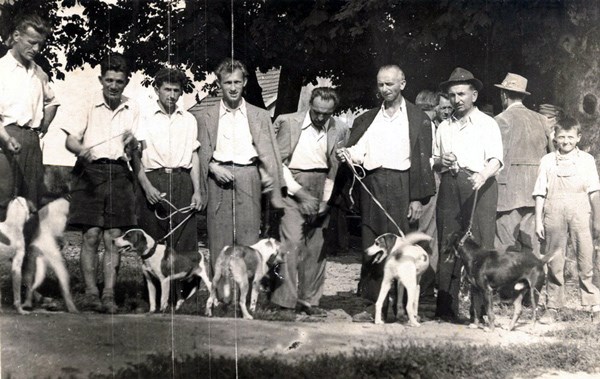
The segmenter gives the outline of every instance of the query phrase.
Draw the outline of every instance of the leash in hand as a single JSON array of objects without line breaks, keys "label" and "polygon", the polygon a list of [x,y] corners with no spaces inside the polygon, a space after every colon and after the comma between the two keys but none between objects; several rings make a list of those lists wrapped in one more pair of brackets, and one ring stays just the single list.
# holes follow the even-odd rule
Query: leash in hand
[{"label": "leash in hand", "polygon": [[187,216],[164,236],[158,241],[164,241],[170,236],[179,228],[182,226],[195,214],[194,207],[195,204],[191,204],[188,206],[180,208],[175,207],[170,201],[165,198],[164,192],[161,196],[162,197],[161,201],[164,202],[171,207],[174,211],[169,214],[168,216],[164,217],[159,216],[157,210],[154,211],[155,215],[159,220],[164,221],[169,219],[177,214],[191,213]]}]

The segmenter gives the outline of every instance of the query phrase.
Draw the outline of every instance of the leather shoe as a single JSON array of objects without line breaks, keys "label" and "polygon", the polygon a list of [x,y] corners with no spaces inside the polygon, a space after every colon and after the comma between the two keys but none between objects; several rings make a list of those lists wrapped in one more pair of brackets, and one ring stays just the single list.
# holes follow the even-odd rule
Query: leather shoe
[{"label": "leather shoe", "polygon": [[315,306],[311,306],[301,305],[298,308],[298,312],[303,312],[307,314],[308,316],[319,317],[325,317],[327,316],[327,312],[323,309]]},{"label": "leather shoe", "polygon": [[366,311],[357,314],[353,316],[352,317],[352,321],[355,322],[359,323],[374,322],[374,318],[372,314]]}]

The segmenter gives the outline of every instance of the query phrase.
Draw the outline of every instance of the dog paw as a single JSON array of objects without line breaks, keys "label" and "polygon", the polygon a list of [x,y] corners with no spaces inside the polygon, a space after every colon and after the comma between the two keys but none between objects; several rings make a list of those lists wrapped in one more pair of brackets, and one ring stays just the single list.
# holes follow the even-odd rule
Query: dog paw
[{"label": "dog paw", "polygon": [[383,320],[381,319],[377,319],[373,322],[378,325],[384,324]]},{"label": "dog paw", "polygon": [[242,318],[249,320],[253,320],[253,316],[251,315],[246,315]]},{"label": "dog paw", "polygon": [[419,327],[422,325],[419,322],[415,321],[411,321],[410,323],[409,321],[409,326],[414,327]]},{"label": "dog paw", "polygon": [[16,310],[18,314],[23,315],[27,315],[31,313],[30,311],[27,311],[23,309],[23,308],[19,306],[20,307],[16,307]]},{"label": "dog paw", "polygon": [[480,324],[478,323],[470,323],[468,326],[469,329],[476,329],[480,328]]}]

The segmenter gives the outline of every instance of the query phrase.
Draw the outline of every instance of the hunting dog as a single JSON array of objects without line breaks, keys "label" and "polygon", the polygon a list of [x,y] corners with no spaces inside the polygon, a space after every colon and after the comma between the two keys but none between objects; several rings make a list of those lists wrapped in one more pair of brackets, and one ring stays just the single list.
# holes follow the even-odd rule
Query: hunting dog
[{"label": "hunting dog", "polygon": [[[204,260],[204,255],[201,250],[190,252],[177,252],[163,244],[159,244],[149,235],[140,229],[131,229],[113,240],[114,245],[122,251],[135,251],[142,260],[142,270],[148,288],[150,308],[148,312],[153,313],[156,309],[156,288],[154,282],[156,278],[160,283],[160,312],[166,311],[169,299],[171,280],[191,280],[199,277],[205,284],[210,292],[211,287]],[[200,281],[184,299],[177,299],[176,310],[199,289]]]},{"label": "hunting dog", "polygon": [[402,306],[402,298],[406,287],[408,303],[406,307],[409,320],[409,325],[417,327],[420,325],[417,319],[420,288],[419,283],[421,277],[429,265],[429,257],[423,248],[415,244],[422,241],[430,241],[431,237],[423,233],[414,232],[408,234],[403,238],[397,235],[390,233],[383,234],[375,239],[374,244],[365,250],[367,256],[375,256],[373,263],[379,263],[385,260],[384,269],[384,274],[381,287],[375,307],[375,324],[383,324],[382,307],[394,280],[397,281],[398,314],[403,313]]},{"label": "hunting dog", "polygon": [[[217,288],[221,279],[224,278],[223,293],[224,301],[229,302],[231,290],[231,280],[240,288],[239,303],[244,319],[253,319],[246,306],[249,282],[252,278],[252,287],[250,303],[250,311],[255,312],[261,280],[268,272],[270,267],[283,263],[285,254],[280,251],[281,243],[271,237],[259,241],[251,246],[225,246],[216,260],[211,292],[206,304],[206,315],[212,317],[212,307],[218,305],[217,294]],[[235,285],[233,291],[237,291]]]},{"label": "hunting dog", "polygon": [[25,265],[23,269],[23,276],[30,279],[33,274],[33,283],[29,280],[25,280],[27,286],[26,299],[23,305],[26,309],[32,307],[34,292],[38,297],[42,297],[35,291],[43,282],[46,276],[46,271],[48,264],[55,273],[58,279],[62,295],[69,312],[77,313],[78,311],[73,301],[70,289],[68,272],[61,251],[70,207],[70,203],[65,197],[60,197],[44,205],[39,211],[31,216],[25,226],[26,239],[31,240],[27,247],[27,260],[33,260],[35,269],[33,273],[27,272],[30,265]]},{"label": "hunting dog", "polygon": [[514,251],[508,250],[504,252],[493,250],[484,249],[473,239],[471,235],[457,232],[452,235],[448,241],[447,248],[453,248],[456,256],[460,258],[463,262],[467,278],[476,292],[473,296],[475,319],[475,326],[478,326],[481,315],[478,314],[483,304],[488,314],[489,328],[492,332],[495,327],[494,321],[495,317],[493,311],[493,293],[497,291],[513,299],[514,311],[508,330],[513,330],[522,312],[522,305],[525,294],[529,291],[533,312],[533,324],[536,322],[536,308],[537,304],[535,291],[540,291],[544,282],[544,273],[543,266],[551,260],[559,252],[555,251],[545,255],[540,260],[530,251]]},{"label": "hunting dog", "polygon": [[7,207],[6,218],[4,222],[0,223],[0,251],[4,257],[12,258],[11,271],[14,302],[14,306],[19,314],[24,314],[28,313],[23,308],[21,301],[22,269],[25,253],[25,248],[24,227],[32,212],[35,210],[32,204],[22,197],[16,197],[10,201]]}]

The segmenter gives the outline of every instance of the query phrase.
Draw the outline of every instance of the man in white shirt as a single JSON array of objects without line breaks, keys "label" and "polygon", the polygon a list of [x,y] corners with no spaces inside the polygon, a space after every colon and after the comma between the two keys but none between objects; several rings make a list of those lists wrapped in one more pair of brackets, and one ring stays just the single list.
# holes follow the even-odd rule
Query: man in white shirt
[{"label": "man in white shirt", "polygon": [[285,206],[279,229],[282,243],[290,249],[285,258],[281,274],[284,278],[282,285],[275,290],[271,298],[271,302],[283,308],[292,309],[296,307],[310,315],[323,316],[327,313],[318,307],[325,279],[326,259],[323,249],[324,231],[329,219],[327,202],[330,197],[339,162],[335,156],[335,148],[344,144],[348,134],[347,125],[331,117],[339,102],[339,96],[332,87],[317,87],[312,92],[308,111],[279,115],[274,124],[279,148],[283,162],[283,174],[287,188],[287,195],[283,200]]},{"label": "man in white shirt", "polygon": [[478,191],[476,206],[472,222],[472,233],[477,242],[485,249],[494,249],[496,207],[498,196],[498,187],[495,177],[502,165],[502,140],[498,126],[494,119],[478,110],[474,104],[483,85],[471,72],[457,67],[452,73],[448,81],[441,83],[440,89],[447,92],[454,109],[453,116],[439,125],[434,150],[434,168],[441,173],[441,181],[437,203],[437,222],[440,251],[438,275],[439,281],[436,316],[451,321],[458,321],[458,305],[462,262],[454,257],[452,250],[445,250],[448,238],[455,232],[465,232],[470,224],[475,191]]},{"label": "man in white shirt", "polygon": [[[73,187],[69,223],[82,229],[83,235],[80,260],[86,295],[84,308],[116,314],[117,308],[114,299],[114,289],[120,259],[120,255],[113,243],[113,239],[121,235],[123,229],[136,225],[135,202],[133,183],[133,174],[130,170],[124,148],[137,130],[139,111],[137,104],[121,94],[129,82],[130,70],[127,62],[121,54],[112,54],[101,61],[101,75],[99,79],[102,86],[102,92],[95,95],[92,103],[87,110],[86,123],[81,125],[71,125],[62,129],[67,133],[66,148],[78,157],[74,170],[76,176]],[[104,286],[100,302],[96,271],[98,262],[98,247],[102,240],[106,251],[103,256]]]},{"label": "man in white shirt", "polygon": [[198,122],[198,136],[201,147],[200,151],[201,181],[207,182],[207,226],[211,263],[213,269],[217,258],[224,246],[233,244],[252,245],[259,240],[261,221],[261,179],[258,168],[260,164],[272,181],[271,198],[272,204],[281,203],[282,166],[269,113],[246,102],[242,96],[248,74],[245,66],[240,61],[233,59],[226,59],[215,70],[223,95],[222,101],[196,117]]},{"label": "man in white shirt", "polygon": [[26,15],[16,21],[16,26],[9,38],[10,50],[0,60],[0,122],[6,130],[21,146],[20,154],[14,156],[14,161],[10,163],[11,170],[6,172],[6,160],[12,157],[1,154],[0,158],[3,178],[10,182],[10,176],[14,181],[11,189],[2,185],[1,201],[6,199],[6,190],[13,191],[12,196],[23,196],[38,206],[46,191],[44,183],[44,171],[40,139],[46,133],[59,105],[48,82],[48,76],[33,60],[43,47],[46,39],[51,31],[46,21],[35,15]]},{"label": "man in white shirt", "polygon": [[183,93],[187,79],[184,73],[179,70],[164,68],[155,75],[154,88],[159,99],[143,114],[136,138],[142,141],[142,167],[137,175],[143,191],[137,191],[137,207],[138,225],[156,240],[162,239],[175,227],[188,218],[183,225],[170,235],[166,242],[177,251],[196,251],[198,246],[197,235],[197,224],[195,214],[189,218],[187,213],[177,214],[172,217],[168,217],[174,210],[170,204],[179,209],[192,205],[192,211],[199,211],[203,205],[200,187],[200,167],[198,151],[200,144],[197,139],[197,122],[192,114],[177,106],[177,101]]},{"label": "man in white shirt", "polygon": [[[426,114],[402,96],[402,91],[406,84],[404,73],[396,64],[380,67],[377,76],[377,82],[379,93],[383,101],[380,107],[367,111],[355,120],[346,147],[337,150],[338,159],[344,163],[348,154],[353,164],[360,164],[366,171],[366,177],[362,180],[394,221],[390,221],[384,212],[376,204],[368,193],[360,186],[360,203],[362,242],[363,250],[371,245],[378,236],[385,233],[400,234],[394,223],[406,234],[410,229],[410,224],[416,225],[422,214],[422,205],[427,203],[436,190],[430,162],[432,148],[431,123]],[[383,276],[384,263],[374,264],[364,255],[358,291],[361,296],[374,303],[378,296]],[[340,167],[331,201],[338,206],[350,204],[347,199],[352,179],[352,174],[346,164]],[[372,310],[356,314],[353,320],[359,322],[373,320]]]}]

